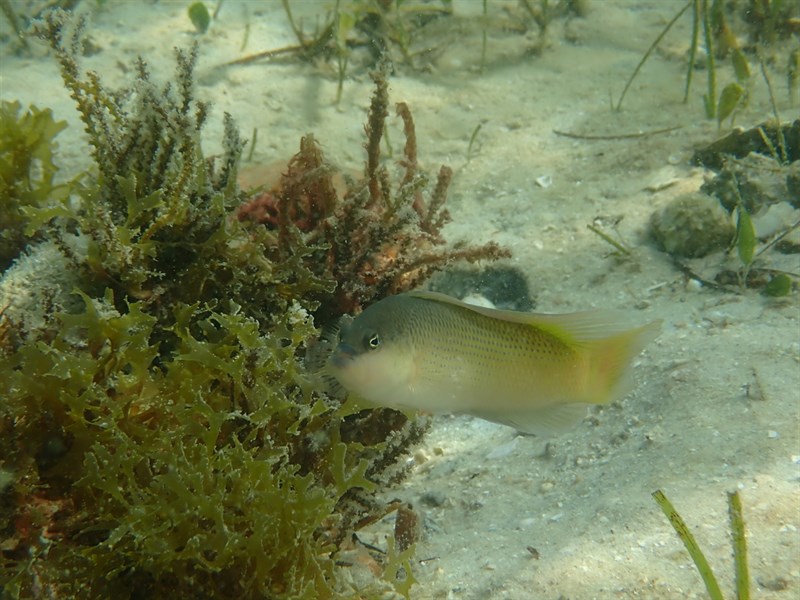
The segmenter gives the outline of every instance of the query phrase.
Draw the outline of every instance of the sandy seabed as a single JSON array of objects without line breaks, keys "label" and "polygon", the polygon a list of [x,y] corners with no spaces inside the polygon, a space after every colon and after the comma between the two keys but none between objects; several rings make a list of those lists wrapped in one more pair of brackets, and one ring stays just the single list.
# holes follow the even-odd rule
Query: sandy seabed
[{"label": "sandy seabed", "polygon": [[[611,0],[590,2],[588,16],[553,23],[541,53],[525,52],[539,37],[490,27],[486,68],[481,70],[480,1],[454,0],[455,15],[431,35],[439,49],[426,69],[399,65],[390,79],[390,99],[409,103],[416,120],[421,165],[432,173],[443,163],[456,171],[448,204],[454,221],[444,230],[448,240],[496,241],[513,251],[509,263],[526,275],[539,312],[565,312],[596,307],[624,310],[641,323],[663,318],[662,335],[636,360],[635,389],[624,401],[596,410],[573,431],[547,439],[518,435],[513,429],[464,416],[439,416],[416,455],[410,478],[385,496],[411,502],[425,518],[412,598],[486,599],[705,598],[705,589],[686,551],[650,495],[662,488],[687,521],[717,575],[726,597],[733,597],[733,564],[725,493],[739,489],[743,501],[755,598],[786,600],[800,596],[800,315],[796,295],[776,302],[753,291],[737,293],[704,288],[687,279],[645,236],[650,215],[677,195],[698,189],[707,173],[689,162],[694,149],[718,137],[717,123],[703,118],[704,72],[698,70],[688,105],[682,101],[691,18],[681,19],[639,75],[619,113],[609,108],[647,47],[684,3],[676,0]],[[364,70],[352,65],[337,106],[335,66],[285,61],[221,69],[215,67],[245,54],[295,43],[280,3],[229,0],[200,42],[197,95],[214,106],[206,134],[210,153],[221,136],[223,111],[232,113],[245,136],[258,129],[253,165],[285,160],[298,149],[300,135],[312,131],[328,158],[347,170],[362,168],[363,125],[372,85]],[[172,46],[186,47],[197,37],[186,15],[187,2],[138,3],[111,0],[102,8],[92,7],[91,39],[100,51],[84,61],[113,88],[129,82],[128,66],[137,54],[149,61],[158,82],[172,75]],[[63,171],[85,169],[89,154],[75,107],[43,47],[24,57],[0,48],[0,98],[50,107],[71,126],[58,137]],[[611,247],[585,227],[599,218],[609,222],[622,215],[617,231],[633,251],[626,261],[610,256]],[[738,115],[737,124],[750,127],[772,116],[765,84],[756,78],[749,106]],[[309,25],[331,3],[294,2],[297,19]],[[555,130],[601,137],[670,129],[668,133],[618,139],[576,139],[555,134]],[[362,533],[363,540],[381,545],[390,523]],[[797,116],[782,86],[776,101],[783,117]],[[398,147],[403,125],[392,116],[390,141]],[[513,2],[488,3],[499,22]],[[720,78],[733,78],[727,63],[720,70]],[[466,161],[471,135],[481,125]],[[797,254],[788,270],[800,272]],[[709,262],[727,263],[722,253]]]}]

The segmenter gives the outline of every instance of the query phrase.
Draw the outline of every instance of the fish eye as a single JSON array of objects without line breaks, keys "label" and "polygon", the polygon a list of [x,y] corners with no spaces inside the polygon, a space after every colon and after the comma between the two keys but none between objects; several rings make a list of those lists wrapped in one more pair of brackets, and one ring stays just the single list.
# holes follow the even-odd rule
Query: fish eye
[{"label": "fish eye", "polygon": [[376,349],[380,346],[381,342],[380,337],[377,333],[372,333],[366,338],[367,344],[370,349]]}]

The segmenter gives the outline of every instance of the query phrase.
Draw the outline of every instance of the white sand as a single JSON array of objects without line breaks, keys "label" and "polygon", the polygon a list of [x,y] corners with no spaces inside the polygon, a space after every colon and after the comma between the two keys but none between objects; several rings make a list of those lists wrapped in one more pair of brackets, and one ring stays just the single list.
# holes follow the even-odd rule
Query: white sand
[{"label": "white sand", "polygon": [[[523,54],[537,37],[490,29],[488,68],[480,74],[480,1],[454,0],[457,16],[432,35],[439,42],[451,40],[428,74],[401,65],[390,81],[391,101],[407,101],[416,119],[421,164],[433,173],[444,162],[456,170],[449,206],[454,221],[446,231],[449,239],[494,240],[513,250],[512,263],[527,275],[541,311],[557,312],[601,306],[629,311],[637,322],[664,319],[663,334],[638,360],[635,391],[622,403],[599,410],[570,433],[547,440],[516,436],[512,429],[465,417],[438,417],[409,480],[386,496],[408,500],[424,514],[426,528],[417,550],[419,584],[412,591],[413,598],[483,599],[488,598],[704,598],[705,590],[687,553],[650,495],[663,488],[685,518],[716,572],[727,598],[733,596],[733,569],[725,492],[739,489],[743,498],[755,598],[789,599],[800,596],[800,313],[796,296],[773,303],[755,292],[727,293],[692,286],[643,236],[650,213],[680,193],[697,189],[705,173],[688,164],[693,148],[717,137],[716,124],[703,118],[704,72],[697,72],[689,104],[683,105],[684,65],[680,54],[688,45],[691,21],[686,15],[662,44],[670,52],[653,55],[628,94],[622,113],[608,109],[649,44],[684,2],[673,0],[595,0],[588,18],[554,23],[541,56]],[[287,62],[214,70],[216,64],[239,57],[246,22],[251,25],[246,53],[276,48],[295,42],[279,2],[228,1],[210,31],[200,39],[199,97],[214,102],[207,134],[209,153],[218,150],[223,110],[232,113],[246,137],[259,128],[254,163],[285,160],[297,150],[300,135],[313,131],[329,159],[348,169],[362,168],[363,121],[372,85],[362,70],[352,67],[340,105],[335,107],[335,66]],[[189,1],[145,3],[110,0],[104,9],[94,9],[91,38],[103,51],[85,60],[112,87],[130,80],[122,68],[139,53],[149,61],[158,82],[172,74],[172,46],[187,46],[195,37],[185,11]],[[55,64],[40,47],[33,57],[15,57],[0,48],[0,97],[50,107],[71,125],[59,138],[66,173],[87,166],[87,148],[75,109],[60,81]],[[621,263],[607,256],[611,248],[586,228],[597,216],[622,216],[620,235],[635,248],[633,258]],[[771,115],[764,83],[756,77],[751,104],[736,121],[749,128]],[[615,141],[577,140],[554,135],[554,129],[586,134],[615,135],[681,126],[670,134]],[[311,28],[314,12],[330,3],[294,2],[297,17]],[[774,75],[783,118],[798,114],[788,106],[783,73]],[[402,125],[392,116],[390,140],[399,154]],[[381,546],[389,523],[361,536]],[[465,160],[470,134],[484,122],[468,165]],[[495,18],[515,2],[488,2]],[[434,508],[419,500],[425,492],[437,495],[442,504]],[[674,180],[674,185],[655,193],[645,188]],[[726,64],[720,74],[721,86],[733,78]],[[553,178],[545,189],[535,183],[541,176]],[[796,254],[790,270],[800,271]]]}]

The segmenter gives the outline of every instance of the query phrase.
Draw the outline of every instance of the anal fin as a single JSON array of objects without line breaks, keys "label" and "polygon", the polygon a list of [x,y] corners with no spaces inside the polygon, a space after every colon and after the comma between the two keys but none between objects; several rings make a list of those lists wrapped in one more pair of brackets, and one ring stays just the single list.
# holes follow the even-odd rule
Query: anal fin
[{"label": "anal fin", "polygon": [[568,431],[585,418],[589,404],[583,403],[571,403],[554,405],[543,408],[512,412],[471,411],[468,413],[483,419],[513,427],[523,432],[544,436],[548,436]]}]

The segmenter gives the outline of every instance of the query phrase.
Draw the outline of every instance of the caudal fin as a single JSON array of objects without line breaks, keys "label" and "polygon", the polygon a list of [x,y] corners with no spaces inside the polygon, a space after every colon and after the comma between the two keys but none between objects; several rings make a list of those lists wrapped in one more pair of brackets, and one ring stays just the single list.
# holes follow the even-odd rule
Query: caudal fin
[{"label": "caudal fin", "polygon": [[587,401],[594,404],[606,404],[623,397],[632,389],[632,361],[660,332],[662,321],[658,320],[641,327],[613,335],[603,339],[588,341],[589,365],[586,393]]}]

